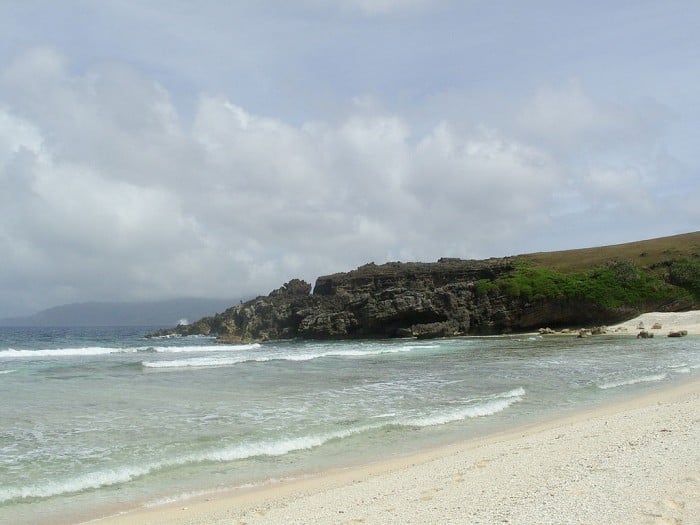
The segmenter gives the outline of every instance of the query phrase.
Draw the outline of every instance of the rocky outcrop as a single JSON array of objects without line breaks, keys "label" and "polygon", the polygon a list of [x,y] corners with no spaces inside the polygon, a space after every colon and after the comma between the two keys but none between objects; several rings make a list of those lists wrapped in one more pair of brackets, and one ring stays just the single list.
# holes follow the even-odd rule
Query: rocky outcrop
[{"label": "rocky outcrop", "polygon": [[311,311],[314,303],[310,284],[298,279],[294,279],[266,296],[257,298],[232,307],[223,312],[188,325],[179,325],[173,329],[159,330],[148,337],[159,337],[173,334],[186,335],[217,335],[221,341],[232,342],[264,341],[271,339],[285,339],[297,337],[299,326],[307,311]]},{"label": "rocky outcrop", "polygon": [[581,299],[541,297],[534,299],[509,294],[497,285],[484,286],[512,273],[514,269],[514,258],[479,260],[442,259],[435,263],[389,263],[381,265],[369,264],[352,271],[317,278],[312,294],[310,283],[295,279],[269,294],[235,306],[220,314],[202,319],[192,324],[158,332],[151,336],[173,334],[216,334],[221,340],[238,342],[293,338],[328,339],[412,337],[425,338],[472,334],[487,334],[534,330],[540,327],[589,326],[619,322],[639,314],[639,310],[631,306],[610,308]]}]

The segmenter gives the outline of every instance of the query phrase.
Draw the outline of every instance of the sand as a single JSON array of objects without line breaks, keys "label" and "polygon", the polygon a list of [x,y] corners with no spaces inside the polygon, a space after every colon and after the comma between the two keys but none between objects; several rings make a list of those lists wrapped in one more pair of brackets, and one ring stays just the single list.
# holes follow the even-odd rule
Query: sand
[{"label": "sand", "polygon": [[[684,312],[656,312],[643,314],[635,318],[620,324],[607,327],[609,332],[613,332],[619,328],[623,329],[627,332],[635,335],[640,331],[639,324],[642,323],[645,330],[653,333],[657,336],[667,336],[669,331],[686,330],[689,335],[700,335],[700,312],[699,310]],[[660,323],[661,329],[653,329],[654,323]]]},{"label": "sand", "polygon": [[[700,524],[700,377],[692,377],[686,381],[662,387],[650,393],[562,417],[558,419],[411,455],[356,467],[314,474],[302,479],[273,483],[251,489],[238,489],[149,508],[140,508],[93,522],[102,525],[132,525],[332,524],[500,524]],[[641,320],[648,329],[656,322],[662,323],[661,335],[670,330],[685,329],[691,334],[700,334],[700,312],[647,314],[623,324],[634,334]]]}]

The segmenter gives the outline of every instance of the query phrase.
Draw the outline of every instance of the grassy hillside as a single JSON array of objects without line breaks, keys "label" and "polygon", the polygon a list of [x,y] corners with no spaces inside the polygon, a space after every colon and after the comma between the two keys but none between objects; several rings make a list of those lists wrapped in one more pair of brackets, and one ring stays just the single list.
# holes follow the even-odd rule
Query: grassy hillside
[{"label": "grassy hillside", "polygon": [[604,247],[521,255],[514,258],[514,270],[496,279],[479,281],[476,286],[483,292],[498,292],[527,301],[559,299],[566,300],[582,300],[605,308],[656,306],[675,310],[700,307],[700,231],[681,235]]},{"label": "grassy hillside", "polygon": [[586,270],[603,265],[612,260],[623,260],[630,261],[640,268],[648,268],[670,260],[683,259],[700,260],[700,231],[690,233],[622,244],[600,247],[551,252],[543,252],[516,256],[517,259],[528,262],[537,267],[544,267],[564,273]]}]

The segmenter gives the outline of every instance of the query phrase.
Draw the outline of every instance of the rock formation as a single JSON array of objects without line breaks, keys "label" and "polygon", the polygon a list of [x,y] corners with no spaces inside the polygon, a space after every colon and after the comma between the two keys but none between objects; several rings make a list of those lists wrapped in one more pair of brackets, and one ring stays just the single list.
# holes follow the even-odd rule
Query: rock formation
[{"label": "rock formation", "polygon": [[[222,341],[239,342],[294,338],[327,339],[411,337],[425,338],[472,334],[489,334],[533,330],[543,326],[589,326],[618,322],[649,310],[663,308],[662,304],[604,306],[582,297],[560,295],[531,297],[523,294],[514,294],[495,284],[516,271],[515,258],[479,260],[442,259],[435,263],[389,263],[381,265],[368,264],[346,273],[340,273],[317,278],[312,294],[310,283],[295,279],[269,294],[235,306],[222,313],[202,319],[192,324],[158,332],[152,336],[171,334],[216,334]],[[688,307],[683,303],[673,303],[677,307]]]},{"label": "rock formation", "polygon": [[[313,286],[296,278],[266,296],[261,296],[191,324],[157,332],[151,336],[178,334],[213,334],[223,341],[259,341],[290,338],[329,339],[408,337],[426,338],[473,334],[493,334],[535,330],[545,326],[549,334],[568,326],[574,329],[596,327],[596,332],[604,333],[604,325],[617,323],[651,311],[678,311],[700,308],[700,231],[686,234],[612,246],[530,254],[481,261],[444,258],[434,263],[405,263],[367,264],[352,271],[319,277]],[[581,337],[591,336],[591,330],[578,332]]]}]

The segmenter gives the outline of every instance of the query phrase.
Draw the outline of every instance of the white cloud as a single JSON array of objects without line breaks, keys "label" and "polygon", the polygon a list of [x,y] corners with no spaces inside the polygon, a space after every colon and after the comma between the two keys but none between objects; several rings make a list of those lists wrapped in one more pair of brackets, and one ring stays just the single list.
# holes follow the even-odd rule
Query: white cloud
[{"label": "white cloud", "polygon": [[[20,309],[80,300],[152,298],[183,295],[228,296],[266,292],[293,276],[311,279],[320,274],[345,270],[372,260],[434,260],[442,256],[483,257],[508,254],[535,245],[548,232],[576,223],[593,209],[605,214],[644,208],[646,215],[673,205],[657,196],[660,170],[653,157],[629,160],[622,148],[612,163],[608,138],[619,137],[618,145],[650,144],[654,126],[635,136],[636,108],[602,104],[578,86],[539,91],[523,110],[513,130],[470,125],[445,118],[433,127],[411,121],[404,113],[387,111],[372,97],[357,96],[344,119],[295,124],[274,116],[259,115],[224,95],[200,94],[190,118],[184,118],[165,87],[124,64],[98,64],[82,72],[71,72],[62,57],[50,49],[37,49],[19,57],[0,72],[0,248],[5,257],[0,283],[6,297]],[[556,195],[565,195],[578,206],[574,212],[557,206]],[[673,211],[683,217],[698,217],[690,203]],[[582,141],[593,154],[582,159],[574,147]]]},{"label": "white cloud", "polygon": [[517,127],[528,136],[541,141],[547,145],[570,153],[589,148],[603,151],[618,150],[623,147],[647,145],[654,140],[670,118],[670,112],[659,104],[648,100],[638,101],[628,101],[624,104],[598,100],[591,96],[583,87],[579,81],[572,81],[562,86],[540,88],[521,111],[516,120]]},{"label": "white cloud", "polygon": [[347,10],[356,10],[368,16],[383,15],[399,12],[420,10],[445,4],[447,0],[342,0],[338,1],[334,0],[308,0],[308,3],[320,7]]}]

